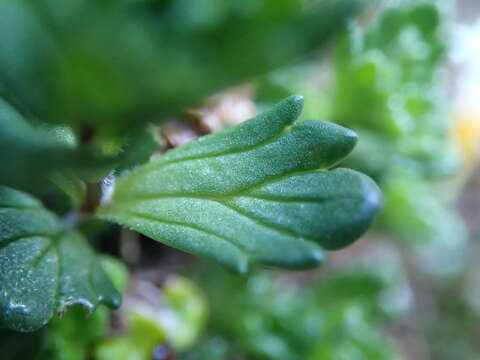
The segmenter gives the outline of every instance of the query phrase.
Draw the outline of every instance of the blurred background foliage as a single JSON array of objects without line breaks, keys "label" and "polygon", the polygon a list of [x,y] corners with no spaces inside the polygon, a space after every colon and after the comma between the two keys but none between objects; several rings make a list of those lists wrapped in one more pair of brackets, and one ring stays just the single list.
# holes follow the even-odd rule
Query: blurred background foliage
[{"label": "blurred background foliage", "polygon": [[[4,166],[0,181],[36,191],[50,208],[65,215],[65,222],[81,222],[81,229],[98,249],[123,259],[127,266],[109,256],[103,264],[120,289],[126,289],[124,305],[117,313],[101,308],[89,319],[75,308],[34,335],[1,332],[2,359],[237,360],[477,359],[480,352],[480,269],[475,261],[480,220],[479,176],[476,169],[480,131],[480,66],[480,22],[472,23],[480,14],[477,1],[424,1],[286,0],[176,0],[134,0],[16,1],[0,0],[0,97],[0,160]],[[354,129],[361,139],[352,156],[343,163],[374,177],[384,193],[385,206],[373,230],[353,247],[334,255],[322,269],[300,273],[260,270],[244,278],[145,240],[137,234],[85,218],[100,200],[102,179],[104,197],[114,176],[192,138],[236,124],[294,92],[305,95],[304,119],[320,117]],[[17,164],[9,162],[8,151],[19,154]],[[32,189],[31,171],[41,175]],[[81,206],[81,213],[71,213],[72,206]]]}]

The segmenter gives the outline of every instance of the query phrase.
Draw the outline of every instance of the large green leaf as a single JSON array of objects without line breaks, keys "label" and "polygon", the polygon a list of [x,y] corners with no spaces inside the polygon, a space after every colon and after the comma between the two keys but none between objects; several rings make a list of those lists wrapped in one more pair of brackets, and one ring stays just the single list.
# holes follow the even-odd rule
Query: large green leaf
[{"label": "large green leaf", "polygon": [[352,170],[338,169],[329,172],[317,170],[333,167],[353,149],[356,142],[356,133],[337,125],[319,120],[295,121],[302,110],[303,98],[293,96],[276,105],[273,109],[235,127],[204,137],[171,151],[158,159],[131,172],[119,179],[111,203],[100,209],[99,214],[103,217],[120,223],[168,245],[215,260],[240,272],[245,272],[251,262],[290,268],[310,267],[322,262],[324,256],[320,246],[331,249],[344,246],[352,242],[366,230],[378,210],[381,196],[377,187],[369,178]]},{"label": "large green leaf", "polygon": [[31,111],[39,117],[57,123],[69,123],[77,130],[94,129],[97,136],[116,134],[122,136],[151,119],[161,119],[201,100],[206,96],[227,87],[247,81],[253,77],[295,61],[316,49],[325,47],[333,37],[360,8],[361,0],[323,0],[313,2],[318,6],[307,6],[303,0],[242,0],[122,1],[73,0],[61,5],[57,0],[38,0],[34,2],[0,2],[0,12],[5,18],[0,24],[0,92],[4,86],[18,105]]},{"label": "large green leaf", "polygon": [[111,307],[118,307],[120,303],[120,296],[111,283],[86,240],[77,232],[66,230],[56,216],[43,208],[37,200],[24,193],[1,186],[0,191],[0,326],[19,331],[33,331],[45,325],[56,312],[62,312],[69,306],[78,304],[83,306],[92,313],[98,304],[103,303]]}]

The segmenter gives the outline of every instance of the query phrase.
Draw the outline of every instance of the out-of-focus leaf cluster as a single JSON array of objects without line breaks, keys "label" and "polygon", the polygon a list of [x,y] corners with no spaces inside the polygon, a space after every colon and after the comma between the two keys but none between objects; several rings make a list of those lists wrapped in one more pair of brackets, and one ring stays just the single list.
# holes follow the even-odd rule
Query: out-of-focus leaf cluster
[{"label": "out-of-focus leaf cluster", "polygon": [[[186,279],[176,278],[158,291],[169,301],[154,307],[146,302],[127,302],[125,310],[126,327],[121,334],[110,337],[106,335],[105,320],[106,313],[102,311],[90,319],[80,318],[73,311],[66,319],[54,321],[43,333],[47,346],[43,345],[42,355],[54,359],[84,359],[87,349],[94,359],[103,360],[114,358],[121,360],[142,359],[149,360],[155,352],[177,352],[181,360],[225,360],[235,355],[241,359],[283,360],[348,359],[355,357],[383,360],[397,358],[397,350],[393,339],[385,334],[387,321],[392,314],[386,305],[387,293],[393,284],[379,273],[363,268],[354,268],[315,282],[306,287],[296,288],[282,277],[270,272],[259,272],[249,278],[242,278],[210,266],[206,268],[196,268],[195,280],[205,293],[200,292],[195,285]],[[205,325],[206,305],[209,309],[209,319]]]},{"label": "out-of-focus leaf cluster", "polygon": [[[461,159],[449,141],[449,102],[442,86],[446,82],[440,70],[444,64],[447,41],[446,23],[442,21],[442,13],[438,4],[431,0],[390,8],[367,32],[356,26],[336,45],[333,98],[331,113],[333,120],[357,129],[363,140],[349,162],[353,166],[360,168],[378,181],[385,193],[385,207],[379,222],[380,227],[409,243],[418,244],[421,260],[429,270],[446,273],[458,271],[462,261],[461,252],[465,244],[466,232],[463,223],[447,204],[452,199],[442,195],[439,180],[459,169]],[[436,254],[429,257],[423,256],[422,251]],[[425,245],[433,246],[423,251]]]},{"label": "out-of-focus leaf cluster", "polygon": [[164,357],[153,355],[157,353],[163,353],[168,355],[172,350],[183,351],[192,346],[204,329],[208,306],[204,294],[191,280],[178,276],[171,276],[160,289],[154,288],[155,294],[152,299],[130,299],[123,310],[125,317],[126,327],[121,334],[106,338],[96,344],[94,354],[95,360],[107,360],[111,359],[126,360],[148,360],[154,358],[164,359]]},{"label": "out-of-focus leaf cluster", "polygon": [[388,316],[382,301],[385,291],[389,285],[382,276],[372,271],[357,269],[345,271],[320,280],[304,288],[292,288],[292,283],[285,279],[269,272],[258,273],[247,279],[235,277],[228,273],[216,271],[204,273],[200,283],[205,290],[212,309],[210,323],[203,340],[180,358],[187,360],[228,359],[235,354],[241,359],[283,360],[346,359],[360,358],[375,359],[394,359],[396,355],[395,347],[391,339],[386,335],[383,325]]}]

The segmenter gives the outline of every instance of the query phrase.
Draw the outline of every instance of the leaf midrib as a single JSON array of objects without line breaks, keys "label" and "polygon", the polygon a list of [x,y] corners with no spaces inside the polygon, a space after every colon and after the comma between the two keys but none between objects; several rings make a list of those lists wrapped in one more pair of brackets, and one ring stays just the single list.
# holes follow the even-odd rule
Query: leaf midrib
[{"label": "leaf midrib", "polygon": [[[186,161],[202,160],[212,158],[237,154],[254,150],[261,147],[266,146],[291,132],[291,128],[295,125],[296,121],[288,125],[276,134],[256,144],[252,145],[239,146],[234,149],[207,153],[206,154],[181,157],[170,160],[162,160],[162,156],[157,160],[152,161],[152,163],[146,165],[136,170],[132,175],[127,174],[123,180],[125,184],[133,179],[140,177],[145,173],[154,170],[156,171],[167,165],[176,164]],[[164,156],[168,156],[167,152]]]},{"label": "leaf midrib", "polygon": [[[275,225],[268,222],[244,211],[235,206],[230,203],[226,203],[214,198],[208,198],[192,196],[166,196],[160,198],[165,199],[171,198],[172,199],[196,199],[214,202],[244,217],[262,227],[288,237],[301,241],[316,243],[316,241],[312,238],[301,235],[294,232],[287,228]],[[195,226],[190,224],[168,220],[158,217],[149,215],[135,211],[126,209],[122,210],[127,214],[144,218],[148,217],[149,220],[175,224],[176,222],[180,226],[184,226],[191,227],[204,232],[209,233],[217,237],[222,238],[222,236],[204,228]],[[133,200],[132,198],[131,202],[140,202],[143,200]],[[233,239],[228,239],[231,241],[238,245]],[[115,218],[114,214],[111,218]],[[106,216],[109,217],[108,213]]]},{"label": "leaf midrib", "polygon": [[[213,194],[215,195],[198,192],[191,196],[198,196],[208,200],[229,200],[241,196],[245,196],[254,191],[263,187],[267,187],[270,185],[275,184],[281,181],[295,176],[308,175],[315,172],[324,173],[329,173],[328,169],[308,169],[304,170],[291,171],[278,175],[267,176],[264,178],[254,182],[243,188],[235,189],[226,194]],[[120,196],[117,188],[114,195],[114,203],[120,203],[138,200],[152,200],[163,196],[178,197],[183,197],[179,194],[173,194],[164,192],[156,194],[139,194],[135,193],[124,196]],[[119,187],[126,185],[127,181],[123,182],[120,179],[118,186]]]}]

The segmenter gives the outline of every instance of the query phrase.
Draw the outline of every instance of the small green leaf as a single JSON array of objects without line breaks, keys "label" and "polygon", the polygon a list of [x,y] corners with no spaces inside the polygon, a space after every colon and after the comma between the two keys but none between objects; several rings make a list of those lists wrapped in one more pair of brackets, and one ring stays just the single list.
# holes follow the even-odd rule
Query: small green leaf
[{"label": "small green leaf", "polygon": [[55,215],[43,208],[40,202],[26,194],[1,185],[0,195],[0,326],[19,331],[33,331],[45,325],[56,312],[62,312],[69,306],[76,304],[83,305],[91,314],[99,303],[103,303],[111,307],[118,307],[120,303],[120,296],[104,272],[96,256],[86,241],[79,233],[66,230]]},{"label": "small green leaf", "polygon": [[161,136],[155,136],[156,128],[152,127],[148,127],[128,136],[124,144],[119,160],[120,166],[115,170],[120,171],[130,169],[136,166],[146,163],[155,152],[163,147]]},{"label": "small green leaf", "polygon": [[356,133],[337,125],[319,120],[295,121],[301,112],[303,100],[300,96],[292,96],[270,110],[235,127],[204,137],[171,151],[165,155],[129,173],[118,180],[112,202],[99,210],[100,216],[120,223],[163,243],[191,253],[213,259],[240,272],[245,272],[251,262],[290,268],[303,268],[317,265],[325,258],[320,246],[331,249],[346,246],[362,234],[368,227],[378,210],[381,197],[379,190],[369,178],[352,170],[338,169],[330,172],[317,170],[334,166],[352,150],[356,142]]},{"label": "small green leaf", "polygon": [[69,131],[58,127],[49,131],[41,127],[35,127],[25,120],[22,115],[0,98],[0,161],[2,168],[0,175],[0,184],[11,186],[24,190],[36,190],[45,182],[51,174],[64,171],[70,173],[70,185],[65,183],[68,179],[57,179],[56,183],[62,182],[62,187],[70,196],[74,190],[77,201],[81,196],[81,186],[70,168],[89,179],[100,172],[103,177],[115,167],[117,161],[116,157],[108,157],[100,154],[88,147],[76,147],[74,140],[68,138],[73,136]]},{"label": "small green leaf", "polygon": [[84,181],[77,177],[75,173],[70,169],[66,169],[63,171],[54,173],[51,177],[52,182],[60,188],[70,199],[73,205],[78,207],[83,204],[86,194],[86,185]]},{"label": "small green leaf", "polygon": [[73,307],[61,318],[54,318],[46,328],[44,332],[45,336],[44,343],[42,348],[35,360],[83,360],[87,359],[93,345],[100,338],[106,335],[109,329],[110,311],[105,308],[98,308],[95,313],[91,316],[86,317],[83,309],[77,307]]},{"label": "small green leaf", "polygon": [[[23,188],[32,188],[34,183],[38,183],[43,174],[56,170],[63,163],[63,159],[70,150],[70,148],[43,129],[36,129],[26,122],[20,114],[0,98],[0,162],[2,165],[2,170],[0,173],[0,183]],[[36,176],[35,181],[32,181],[32,174]]]},{"label": "small green leaf", "polygon": [[166,335],[163,328],[155,321],[155,318],[144,316],[141,313],[131,312],[127,314],[128,330],[123,334],[109,338],[99,342],[94,351],[95,359],[102,360],[108,360],[112,359],[123,360],[130,360],[135,359],[142,360],[153,359],[152,355],[156,347],[164,343],[166,339]]}]

